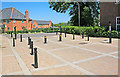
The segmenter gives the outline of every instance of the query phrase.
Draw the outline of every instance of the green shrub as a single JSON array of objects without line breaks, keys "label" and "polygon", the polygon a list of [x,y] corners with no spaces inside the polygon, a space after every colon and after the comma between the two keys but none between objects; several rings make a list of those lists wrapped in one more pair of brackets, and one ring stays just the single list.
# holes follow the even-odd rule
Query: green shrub
[{"label": "green shrub", "polygon": [[[84,27],[72,26],[61,26],[62,31],[63,33],[66,32],[69,34],[72,34],[73,32],[78,35],[82,35],[82,31],[83,32],[87,35],[91,36],[92,37],[109,37],[109,34],[108,27],[104,27],[94,26],[95,27],[91,26],[90,27],[86,27],[82,26]],[[49,33],[53,32],[60,31],[60,28],[37,28],[39,29],[31,30],[24,29],[21,31],[15,31],[18,33],[28,33],[28,32],[32,33],[36,32],[39,33],[40,32],[47,33],[45,32]],[[112,33],[112,37],[114,38],[118,38],[119,36],[118,35],[118,31],[113,30]],[[6,31],[7,34],[10,34],[11,31]]]}]

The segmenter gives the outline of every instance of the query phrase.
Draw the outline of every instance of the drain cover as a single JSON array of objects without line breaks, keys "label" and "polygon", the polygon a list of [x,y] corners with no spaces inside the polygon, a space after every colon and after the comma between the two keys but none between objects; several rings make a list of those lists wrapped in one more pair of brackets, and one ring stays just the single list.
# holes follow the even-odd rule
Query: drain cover
[{"label": "drain cover", "polygon": [[1,48],[5,48],[7,47],[3,47]]},{"label": "drain cover", "polygon": [[78,44],[88,44],[84,42],[80,43]]}]

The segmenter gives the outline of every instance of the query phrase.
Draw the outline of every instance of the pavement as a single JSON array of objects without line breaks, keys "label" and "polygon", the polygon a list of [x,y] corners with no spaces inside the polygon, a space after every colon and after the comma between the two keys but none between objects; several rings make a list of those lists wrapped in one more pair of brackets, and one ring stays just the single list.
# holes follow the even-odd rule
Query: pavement
[{"label": "pavement", "polygon": [[[24,41],[20,42],[19,34],[17,39],[15,41],[15,47],[11,46],[13,45],[13,39],[9,36],[11,35],[0,35],[0,45],[0,75],[118,75],[118,69],[119,61],[120,57],[118,57],[118,49],[120,49],[119,47],[120,47],[118,43],[119,42],[118,39],[112,39],[112,44],[108,43],[109,38],[102,38],[90,37],[90,41],[87,41],[87,37],[86,36],[83,40],[81,36],[77,35],[75,35],[75,40],[72,39],[72,34],[67,34],[67,37],[63,37],[66,35],[62,34],[62,40],[61,42],[57,41],[59,40],[59,35],[57,35],[54,33],[42,33],[36,34],[38,33],[34,34],[23,34],[23,40]],[[31,65],[34,64],[34,55],[30,55],[31,50],[29,48],[27,36],[31,37],[32,40],[34,45],[34,48],[37,48],[38,68],[35,68]],[[47,36],[47,44],[44,44],[44,36]]]}]

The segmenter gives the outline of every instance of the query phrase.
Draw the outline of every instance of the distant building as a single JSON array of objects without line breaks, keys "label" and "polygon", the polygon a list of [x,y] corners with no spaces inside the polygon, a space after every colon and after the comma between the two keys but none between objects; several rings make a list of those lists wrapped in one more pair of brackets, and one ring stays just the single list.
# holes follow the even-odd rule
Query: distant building
[{"label": "distant building", "polygon": [[118,1],[116,2],[100,2],[100,22],[101,26],[109,26],[109,21],[111,21],[112,28],[116,30],[118,30],[119,29],[120,31],[120,2]]},{"label": "distant building", "polygon": [[[16,26],[17,31],[19,31],[23,29],[23,28],[27,28],[25,29],[29,30],[36,28],[47,28],[50,27],[52,22],[51,21],[47,22],[49,21],[42,21],[38,20],[41,22],[37,24],[33,21],[31,21],[33,20],[29,18],[29,14],[27,10],[25,11],[25,15],[13,7],[9,8],[6,8],[1,11],[0,12],[1,16],[2,14],[2,20],[1,18],[0,24],[5,24],[5,31],[13,31],[15,26]],[[39,24],[41,23],[47,23],[45,24]],[[39,25],[43,25],[40,27],[39,26]]]},{"label": "distant building", "polygon": [[52,22],[50,21],[45,21],[37,20],[33,20],[32,23],[32,29],[39,28],[49,28],[52,24]]}]

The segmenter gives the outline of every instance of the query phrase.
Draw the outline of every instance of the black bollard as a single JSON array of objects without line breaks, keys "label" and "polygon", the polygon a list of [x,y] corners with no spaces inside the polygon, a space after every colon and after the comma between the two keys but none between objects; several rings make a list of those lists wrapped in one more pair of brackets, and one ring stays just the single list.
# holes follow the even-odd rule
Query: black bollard
[{"label": "black bollard", "polygon": [[15,39],[17,39],[16,29],[16,25],[14,28],[15,35]]},{"label": "black bollard", "polygon": [[34,48],[34,67],[37,68],[38,68],[37,56],[37,48]]},{"label": "black bollard", "polygon": [[82,39],[84,39],[84,32],[82,32]]},{"label": "black bollard", "polygon": [[89,40],[89,34],[88,36],[88,42]]},{"label": "black bollard", "polygon": [[62,35],[60,33],[59,37],[59,41],[62,41]]},{"label": "black bollard", "polygon": [[109,43],[112,43],[111,32],[111,22],[109,20]]},{"label": "black bollard", "polygon": [[57,30],[56,32],[56,36],[58,34]]},{"label": "black bollard", "polygon": [[47,36],[44,36],[44,44],[48,43],[47,42]]},{"label": "black bollard", "polygon": [[30,44],[30,49],[32,49],[32,42],[34,41],[31,41]]},{"label": "black bollard", "polygon": [[65,33],[65,37],[67,37],[66,34],[66,30]]},{"label": "black bollard", "polygon": [[29,39],[30,44],[28,45],[30,45],[29,48],[30,50],[31,48],[31,39]]},{"label": "black bollard", "polygon": [[22,42],[22,33],[20,36],[20,42]]},{"label": "black bollard", "polygon": [[15,38],[13,38],[13,47],[15,47]]},{"label": "black bollard", "polygon": [[75,38],[75,36],[73,32],[73,41]]},{"label": "black bollard", "polygon": [[33,55],[33,41],[31,41],[31,53],[29,54]]},{"label": "black bollard", "polygon": [[28,38],[28,46],[30,43],[29,41],[30,37],[28,37]]},{"label": "black bollard", "polygon": [[13,36],[12,31],[11,33],[11,39]]}]

